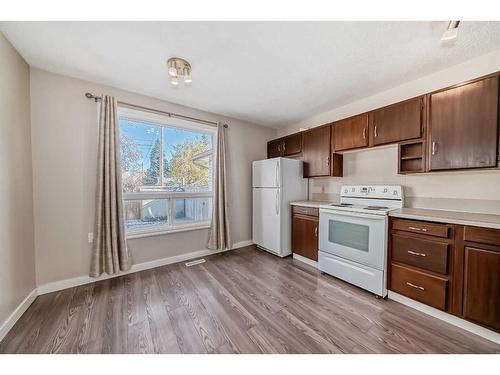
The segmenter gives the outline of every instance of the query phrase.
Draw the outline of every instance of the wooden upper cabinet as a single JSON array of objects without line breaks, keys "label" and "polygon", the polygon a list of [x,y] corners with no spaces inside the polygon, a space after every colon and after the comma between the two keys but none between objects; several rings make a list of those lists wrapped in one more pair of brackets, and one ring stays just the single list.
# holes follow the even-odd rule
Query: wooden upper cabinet
[{"label": "wooden upper cabinet", "polygon": [[370,133],[371,145],[379,145],[393,143],[421,137],[422,133],[423,103],[423,97],[419,97],[398,103],[370,112]]},{"label": "wooden upper cabinet", "polygon": [[330,146],[331,132],[331,125],[326,125],[308,130],[303,133],[303,150],[304,172],[304,177],[311,177],[330,176],[330,164],[331,150]]},{"label": "wooden upper cabinet", "polygon": [[297,133],[285,137],[284,136],[282,145],[283,151],[283,155],[286,156],[297,154],[301,152],[302,152],[302,133]]},{"label": "wooden upper cabinet", "polygon": [[340,151],[365,147],[368,146],[368,114],[363,114],[338,121],[333,124],[332,137],[332,147],[335,152]]},{"label": "wooden upper cabinet", "polygon": [[281,138],[272,140],[267,143],[267,157],[271,158],[283,156],[288,156],[298,154],[302,152],[302,133],[300,132]]},{"label": "wooden upper cabinet", "polygon": [[282,151],[281,147],[282,141],[281,139],[275,139],[277,140],[272,140],[267,143],[267,156],[268,158],[272,158],[282,156]]},{"label": "wooden upper cabinet", "polygon": [[460,169],[486,167],[493,167],[497,165],[498,123],[498,75],[446,90],[431,94],[429,101],[429,170]]}]

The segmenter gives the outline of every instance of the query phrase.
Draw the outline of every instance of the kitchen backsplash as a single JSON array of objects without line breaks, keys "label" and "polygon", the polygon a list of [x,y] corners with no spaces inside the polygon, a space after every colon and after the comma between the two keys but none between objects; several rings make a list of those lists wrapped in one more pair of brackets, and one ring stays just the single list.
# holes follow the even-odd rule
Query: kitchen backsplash
[{"label": "kitchen backsplash", "polygon": [[393,145],[385,147],[344,153],[344,178],[315,178],[309,180],[309,198],[315,200],[338,201],[341,186],[353,184],[396,184],[403,185],[405,190],[405,207],[412,207],[472,212],[500,214],[500,170],[483,170],[429,173],[424,174],[402,175],[397,174],[397,146]]}]

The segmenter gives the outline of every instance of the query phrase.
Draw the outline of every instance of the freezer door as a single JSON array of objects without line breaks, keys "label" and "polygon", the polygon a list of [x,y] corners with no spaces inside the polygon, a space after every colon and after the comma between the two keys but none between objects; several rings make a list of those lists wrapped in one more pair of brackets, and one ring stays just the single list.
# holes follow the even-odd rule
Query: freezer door
[{"label": "freezer door", "polygon": [[252,175],[253,187],[263,187],[272,188],[281,186],[281,173],[280,169],[281,167],[280,158],[271,159],[256,161],[253,162]]},{"label": "freezer door", "polygon": [[258,245],[278,254],[281,252],[281,229],[280,224],[281,220],[280,193],[280,189],[274,188],[253,188],[253,242]]}]

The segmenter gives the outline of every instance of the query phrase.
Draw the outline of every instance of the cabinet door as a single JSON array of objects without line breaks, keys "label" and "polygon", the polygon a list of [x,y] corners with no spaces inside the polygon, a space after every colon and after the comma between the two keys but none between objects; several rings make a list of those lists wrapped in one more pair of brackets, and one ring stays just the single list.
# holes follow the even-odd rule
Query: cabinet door
[{"label": "cabinet door", "polygon": [[287,156],[295,154],[302,152],[302,133],[298,133],[285,137],[283,140],[283,150],[284,156]]},{"label": "cabinet door", "polygon": [[318,219],[314,217],[302,215],[293,215],[292,220],[292,252],[313,260],[317,261],[318,257]]},{"label": "cabinet door", "polygon": [[493,167],[497,165],[498,121],[498,77],[493,77],[436,93],[430,95],[429,129],[430,161],[429,166],[431,170],[462,169],[466,168]]},{"label": "cabinet door", "polygon": [[490,327],[498,331],[500,330],[500,252],[487,250],[473,247],[465,247],[464,281],[463,312],[464,317]]},{"label": "cabinet door", "polygon": [[268,142],[267,145],[267,157],[270,158],[278,157],[282,156],[282,138],[274,140]]},{"label": "cabinet door", "polygon": [[368,114],[362,114],[333,123],[332,140],[333,152],[364,147],[368,146]]},{"label": "cabinet door", "polygon": [[309,177],[330,176],[330,149],[331,125],[314,128],[303,133],[303,150],[304,172],[304,177]]},{"label": "cabinet door", "polygon": [[370,131],[372,138],[372,145],[378,145],[392,143],[421,137],[422,131],[422,108],[423,98],[416,98],[379,109],[370,113],[371,118]]}]

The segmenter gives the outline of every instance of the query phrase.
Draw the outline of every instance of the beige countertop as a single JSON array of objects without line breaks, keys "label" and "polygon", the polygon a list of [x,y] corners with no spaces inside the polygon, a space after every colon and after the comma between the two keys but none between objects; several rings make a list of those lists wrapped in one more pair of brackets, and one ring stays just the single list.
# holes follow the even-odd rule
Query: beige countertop
[{"label": "beige countertop", "polygon": [[446,223],[484,227],[498,229],[500,229],[500,215],[463,212],[414,208],[403,208],[389,212],[389,216],[409,219],[422,220]]},{"label": "beige countertop", "polygon": [[290,206],[291,205],[306,207],[318,208],[322,205],[334,203],[335,202],[325,201],[319,201],[308,200],[304,201],[300,201],[290,202]]}]

